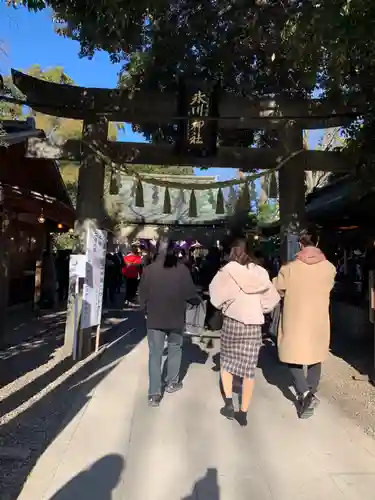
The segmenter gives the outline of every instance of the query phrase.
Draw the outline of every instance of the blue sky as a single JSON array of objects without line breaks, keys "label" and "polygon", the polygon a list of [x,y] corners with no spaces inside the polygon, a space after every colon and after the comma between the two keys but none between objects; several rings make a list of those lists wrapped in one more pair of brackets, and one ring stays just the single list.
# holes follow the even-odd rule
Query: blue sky
[{"label": "blue sky", "polygon": [[[92,60],[78,58],[79,46],[77,42],[58,36],[54,31],[50,12],[46,10],[38,13],[30,13],[25,8],[15,9],[6,7],[6,3],[0,2],[0,38],[1,46],[4,52],[0,51],[0,73],[9,74],[11,68],[24,69],[34,64],[38,64],[43,68],[54,66],[62,66],[67,74],[79,85],[90,87],[116,87],[117,79],[121,65],[111,63],[106,53],[101,52],[96,54]],[[197,170],[197,175],[217,175],[222,181],[236,176],[236,169],[213,169],[203,171]],[[128,126],[125,135],[121,140],[133,142],[144,140],[142,136],[134,134]],[[318,131],[314,131],[310,136],[310,147],[314,147],[322,133]]]}]

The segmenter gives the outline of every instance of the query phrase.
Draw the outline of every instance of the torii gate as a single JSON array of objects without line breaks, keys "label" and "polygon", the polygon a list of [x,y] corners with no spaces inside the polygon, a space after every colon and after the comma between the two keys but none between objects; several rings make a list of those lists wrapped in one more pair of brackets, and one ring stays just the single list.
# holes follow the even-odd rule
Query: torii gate
[{"label": "torii gate", "polygon": [[[219,134],[235,137],[242,137],[256,129],[276,130],[280,139],[280,149],[260,149],[245,147],[219,147],[213,156],[195,156],[177,152],[171,144],[112,143],[107,138],[109,121],[143,124],[149,123],[168,124],[174,123],[193,124],[191,114],[181,114],[177,94],[165,92],[131,91],[126,90],[89,88],[45,82],[12,69],[13,82],[27,98],[27,104],[36,111],[56,116],[83,120],[82,141],[70,141],[62,148],[54,148],[48,143],[37,141],[30,144],[29,154],[33,156],[77,160],[81,160],[77,206],[77,229],[84,228],[86,224],[102,225],[104,216],[103,200],[105,164],[95,149],[102,151],[114,162],[133,164],[175,165],[202,167],[237,168],[246,172],[274,167],[278,158],[285,158],[296,152],[301,152],[282,167],[279,172],[279,190],[281,229],[283,245],[283,258],[287,259],[287,250],[304,220],[305,202],[305,170],[339,172],[352,172],[355,166],[344,153],[303,150],[303,130],[344,126],[363,112],[360,102],[338,105],[325,99],[289,99],[281,97],[253,99],[245,96],[222,92],[214,115],[208,112],[199,114],[199,123],[214,123]],[[241,87],[242,93],[247,90]]]},{"label": "torii gate", "polygon": [[[103,216],[104,163],[89,146],[93,144],[117,163],[228,168],[237,168],[246,172],[257,169],[266,169],[274,166],[278,158],[284,158],[292,153],[303,149],[303,129],[329,128],[346,125],[362,112],[360,103],[338,106],[325,99],[286,99],[282,97],[257,99],[222,92],[219,102],[217,116],[200,116],[201,121],[215,121],[221,135],[230,132],[236,136],[257,129],[277,130],[280,138],[280,148],[262,149],[244,147],[219,147],[215,156],[203,157],[193,157],[187,154],[177,154],[172,144],[145,144],[108,142],[107,135],[109,121],[136,123],[160,123],[187,122],[191,117],[178,115],[178,99],[176,94],[165,92],[131,91],[115,89],[86,88],[43,81],[12,69],[13,82],[26,96],[28,104],[36,111],[56,116],[83,120],[83,132],[82,141],[69,141],[60,149],[34,140],[29,151],[30,155],[81,161],[77,207],[77,221],[96,220],[100,226]],[[283,237],[293,233],[303,220],[305,203],[304,172],[310,170],[337,172],[352,172],[354,167],[349,158],[343,153],[305,150],[285,165],[279,173],[280,217]]]}]

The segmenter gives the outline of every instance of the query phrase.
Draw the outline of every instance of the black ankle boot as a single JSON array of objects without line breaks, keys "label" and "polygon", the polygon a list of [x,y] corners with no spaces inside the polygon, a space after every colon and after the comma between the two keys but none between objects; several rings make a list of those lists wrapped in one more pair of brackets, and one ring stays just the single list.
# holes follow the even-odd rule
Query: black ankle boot
[{"label": "black ankle boot", "polygon": [[240,425],[244,427],[247,426],[247,412],[241,410],[237,413],[236,418],[237,420]]},{"label": "black ankle boot", "polygon": [[235,415],[234,413],[234,409],[233,402],[232,398],[226,398],[225,401],[225,405],[220,411],[221,415],[222,415],[228,419],[231,420],[233,420]]}]

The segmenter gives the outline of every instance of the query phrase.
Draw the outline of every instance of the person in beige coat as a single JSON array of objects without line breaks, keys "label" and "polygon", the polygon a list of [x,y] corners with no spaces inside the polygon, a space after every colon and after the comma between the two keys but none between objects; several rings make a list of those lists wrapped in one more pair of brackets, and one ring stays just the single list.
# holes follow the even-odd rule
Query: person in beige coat
[{"label": "person in beige coat", "polygon": [[277,289],[284,299],[278,335],[278,349],[280,361],[289,365],[294,381],[297,393],[298,411],[299,418],[307,418],[311,416],[319,403],[316,394],[320,380],[322,363],[329,353],[330,335],[330,323],[329,312],[330,294],[334,284],[336,269],[326,258],[322,251],[317,248],[318,237],[315,231],[305,231],[301,233],[299,242],[301,250],[295,260],[283,266],[274,282]]}]

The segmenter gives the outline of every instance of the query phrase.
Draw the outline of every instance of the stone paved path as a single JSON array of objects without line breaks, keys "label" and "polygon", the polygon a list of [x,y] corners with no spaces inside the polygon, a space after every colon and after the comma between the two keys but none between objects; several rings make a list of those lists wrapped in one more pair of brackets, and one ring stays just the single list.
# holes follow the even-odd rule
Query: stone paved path
[{"label": "stone paved path", "polygon": [[[159,409],[147,408],[147,345],[144,340],[119,361],[113,362],[112,370],[91,392],[86,403],[64,429],[40,459],[18,500],[289,500],[350,500],[375,499],[375,441],[366,435],[334,405],[323,400],[314,418],[298,421],[293,403],[285,397],[284,372],[279,371],[272,356],[263,352],[253,404],[249,414],[249,425],[245,430],[222,418],[218,412],[221,402],[217,372],[213,371],[212,351],[207,359],[196,345],[189,350],[194,359],[185,378],[183,391],[173,395],[167,395]],[[266,381],[271,369],[273,379],[280,377],[280,383],[272,386]],[[125,338],[112,347],[121,351]]]}]

